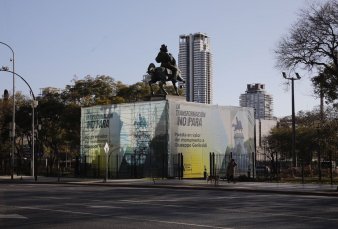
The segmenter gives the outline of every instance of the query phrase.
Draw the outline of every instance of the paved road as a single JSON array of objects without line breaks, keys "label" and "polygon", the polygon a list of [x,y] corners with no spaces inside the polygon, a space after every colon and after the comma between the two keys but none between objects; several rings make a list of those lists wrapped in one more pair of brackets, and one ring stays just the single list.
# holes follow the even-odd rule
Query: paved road
[{"label": "paved road", "polygon": [[294,195],[231,191],[178,189],[152,188],[94,186],[63,184],[0,184],[0,228],[133,228],[159,228],[163,229],[170,228],[304,228],[338,228],[338,198],[328,196]]}]

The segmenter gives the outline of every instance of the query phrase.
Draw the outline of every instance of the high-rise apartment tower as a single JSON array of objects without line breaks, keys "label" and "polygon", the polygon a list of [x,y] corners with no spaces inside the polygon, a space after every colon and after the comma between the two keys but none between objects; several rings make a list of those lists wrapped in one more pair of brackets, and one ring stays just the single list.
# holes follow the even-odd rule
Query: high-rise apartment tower
[{"label": "high-rise apartment tower", "polygon": [[180,35],[179,40],[179,44],[178,65],[181,71],[182,77],[186,82],[183,86],[184,86],[184,94],[186,97],[187,101],[210,104],[212,104],[212,85],[212,55],[210,49],[210,38],[206,34],[202,33],[197,33],[193,34],[185,35]]},{"label": "high-rise apartment tower", "polygon": [[265,89],[265,85],[263,84],[255,83],[257,84],[247,84],[247,89],[245,94],[241,94],[240,97],[240,106],[245,107],[253,107],[255,110],[255,118],[258,119],[266,119],[270,120],[273,119],[273,100],[272,96],[266,93]]}]

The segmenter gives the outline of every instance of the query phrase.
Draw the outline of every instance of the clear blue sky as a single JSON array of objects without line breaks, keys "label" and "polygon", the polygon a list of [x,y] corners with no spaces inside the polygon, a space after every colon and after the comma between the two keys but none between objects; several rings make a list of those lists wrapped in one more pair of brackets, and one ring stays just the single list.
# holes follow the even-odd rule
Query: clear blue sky
[{"label": "clear blue sky", "polygon": [[[291,25],[297,21],[299,9],[305,7],[308,1],[302,0],[175,0],[168,1],[154,0],[54,0],[1,0],[0,17],[0,40],[10,45],[15,50],[15,71],[27,80],[36,95],[40,92],[40,88],[51,86],[63,89],[67,84],[71,84],[75,75],[79,80],[88,75],[94,76],[103,74],[108,75],[127,84],[132,84],[141,81],[149,63],[153,62],[161,44],[166,43],[169,50],[177,59],[179,42],[179,35],[202,32],[210,36],[213,56],[214,94],[214,104],[239,106],[239,95],[245,92],[247,83],[262,83],[266,85],[266,90],[274,97],[274,115],[278,117],[291,115],[291,92],[290,85],[288,92],[280,70],[275,68],[275,59],[273,52],[281,36],[287,34]],[[319,104],[319,100],[314,98],[309,78],[310,74],[299,71],[304,78],[295,82],[296,113],[300,110],[310,110]],[[11,51],[5,46],[0,44],[0,66],[5,65],[11,67]],[[0,72],[0,89],[2,94],[5,87],[12,91],[11,74]],[[27,87],[17,78],[16,90],[28,95]]]}]

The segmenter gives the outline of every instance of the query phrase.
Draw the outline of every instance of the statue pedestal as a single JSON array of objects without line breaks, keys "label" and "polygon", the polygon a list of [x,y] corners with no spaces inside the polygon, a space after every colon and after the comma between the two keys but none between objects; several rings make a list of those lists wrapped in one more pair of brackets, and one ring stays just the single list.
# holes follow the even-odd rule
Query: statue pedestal
[{"label": "statue pedestal", "polygon": [[155,95],[153,96],[149,96],[149,101],[159,101],[166,100],[166,96],[164,95]]},{"label": "statue pedestal", "polygon": [[186,101],[186,97],[184,96],[171,95],[167,95],[165,99],[168,100],[177,100]]},{"label": "statue pedestal", "polygon": [[170,95],[153,95],[155,96],[151,96],[149,97],[149,101],[155,101],[170,100],[179,100],[186,101],[186,98],[184,96]]}]

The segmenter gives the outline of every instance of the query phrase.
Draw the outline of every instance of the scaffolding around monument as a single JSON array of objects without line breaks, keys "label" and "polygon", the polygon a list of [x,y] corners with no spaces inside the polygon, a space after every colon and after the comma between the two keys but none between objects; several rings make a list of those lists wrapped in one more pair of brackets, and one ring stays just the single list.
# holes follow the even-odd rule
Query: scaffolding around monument
[{"label": "scaffolding around monument", "polygon": [[[252,108],[213,105],[188,102],[177,96],[167,96],[155,101],[151,101],[122,104],[107,105],[82,108],[81,115],[81,164],[87,168],[87,176],[96,176],[105,170],[105,159],[104,144],[109,144],[108,160],[109,178],[174,177],[181,172],[176,170],[183,170],[183,178],[203,178],[205,170],[210,171],[210,153],[217,155],[216,165],[218,174],[222,175],[230,158],[234,158],[238,163],[237,174],[246,174],[253,169],[254,157],[254,113]],[[178,166],[176,158],[180,154],[184,159],[180,162],[183,166]]]}]

